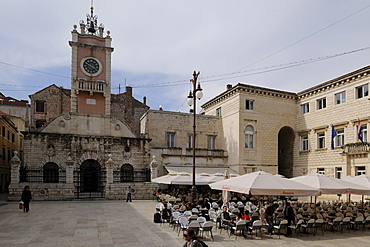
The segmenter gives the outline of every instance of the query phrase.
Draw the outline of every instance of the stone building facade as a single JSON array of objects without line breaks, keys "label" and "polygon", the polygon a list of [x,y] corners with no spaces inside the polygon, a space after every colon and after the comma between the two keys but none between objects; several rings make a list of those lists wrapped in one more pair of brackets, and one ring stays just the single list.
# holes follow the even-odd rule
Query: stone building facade
[{"label": "stone building facade", "polygon": [[[370,119],[368,111],[370,103],[368,94],[370,65],[298,93],[287,92],[242,84],[238,84],[234,86],[228,85],[226,91],[220,94],[202,105],[203,110],[206,115],[220,116],[222,123],[225,148],[229,153],[228,165],[235,168],[241,174],[259,170],[281,174],[287,177],[299,176],[309,173],[320,173],[338,177],[349,175],[369,174],[369,156],[368,131]],[[358,131],[361,127],[362,143],[358,138]],[[338,135],[332,138],[332,127]],[[333,141],[334,148],[330,149]]]},{"label": "stone building facade", "polygon": [[281,91],[265,88],[242,84],[240,83],[234,86],[228,85],[226,91],[202,105],[205,114],[210,115],[219,116],[222,120],[222,131],[224,138],[224,145],[229,154],[228,165],[241,174],[262,170],[273,173],[277,173],[293,166],[293,159],[292,152],[297,113],[296,112],[297,97],[295,93]]},{"label": "stone building facade", "polygon": [[100,198],[107,199],[125,199],[128,186],[135,188],[134,199],[147,199],[152,198],[152,193],[158,186],[150,182],[151,175],[150,166],[149,138],[140,134],[139,127],[140,117],[149,107],[133,98],[131,87],[127,87],[125,93],[117,95],[111,95],[111,56],[112,52],[110,32],[105,35],[103,26],[97,26],[97,17],[93,15],[93,7],[91,7],[91,15],[87,15],[87,23],[80,21],[80,32],[75,25],[72,34],[72,39],[69,43],[72,49],[71,78],[71,89],[65,89],[52,85],[30,96],[31,100],[31,127],[24,132],[24,162],[16,154],[12,160],[12,175],[8,200],[18,200],[25,184],[31,186],[35,200],[67,200]]},{"label": "stone building facade", "polygon": [[[180,173],[181,171],[191,173],[192,160],[193,154],[192,144],[193,136],[193,114],[158,110],[149,110],[141,117],[141,131],[142,135],[147,136],[151,138],[150,147],[150,153],[152,157],[154,156],[158,166],[158,176],[165,175],[168,171],[166,166],[171,165],[172,169],[177,169]],[[207,171],[212,174],[213,169],[219,167],[227,167],[227,162],[228,154],[224,147],[222,127],[220,117],[205,115],[196,115],[196,148],[195,152],[196,162],[196,167],[203,167],[198,171]],[[177,168],[172,167],[177,164]]]},{"label": "stone building facade", "polygon": [[[298,93],[297,112],[297,125],[295,130],[294,155],[294,176],[298,176],[303,174],[316,172],[340,178],[341,176],[353,175],[370,174],[370,159],[369,154],[370,150],[368,144],[369,139],[368,132],[370,118],[369,115],[370,104],[368,91],[370,79],[369,75],[370,71],[370,66],[367,66]],[[361,133],[362,143],[358,137],[358,128],[362,129]],[[337,134],[332,140],[332,131],[333,127]],[[333,149],[330,147],[333,141]]]},{"label": "stone building facade", "polygon": [[0,111],[0,166],[0,192],[8,191],[7,190],[11,180],[11,160],[15,152],[19,153],[20,159],[23,160],[23,136],[21,133],[22,128],[24,128],[25,123],[22,118],[10,115],[4,112]]}]

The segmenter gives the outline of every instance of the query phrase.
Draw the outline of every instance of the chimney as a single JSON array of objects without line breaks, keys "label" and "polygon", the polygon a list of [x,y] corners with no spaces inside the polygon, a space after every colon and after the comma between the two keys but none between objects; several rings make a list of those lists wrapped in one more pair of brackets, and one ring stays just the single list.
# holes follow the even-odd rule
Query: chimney
[{"label": "chimney", "polygon": [[144,95],[143,100],[143,104],[146,105],[146,97]]},{"label": "chimney", "polygon": [[126,92],[127,96],[133,97],[132,96],[132,87],[130,86],[126,86]]},{"label": "chimney", "polygon": [[226,87],[226,89],[227,91],[231,89],[232,87],[232,85],[231,84],[227,84]]}]

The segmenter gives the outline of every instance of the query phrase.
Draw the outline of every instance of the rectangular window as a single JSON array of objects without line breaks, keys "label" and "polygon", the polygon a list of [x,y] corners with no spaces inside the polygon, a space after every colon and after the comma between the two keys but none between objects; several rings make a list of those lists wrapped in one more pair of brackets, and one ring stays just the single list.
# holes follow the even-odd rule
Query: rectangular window
[{"label": "rectangular window", "polygon": [[367,84],[356,88],[356,97],[357,99],[362,98],[368,96],[368,84]]},{"label": "rectangular window", "polygon": [[193,148],[193,136],[194,135],[190,134],[188,136],[188,148]]},{"label": "rectangular window", "polygon": [[216,136],[210,135],[208,137],[208,148],[209,150],[213,150],[216,149]]},{"label": "rectangular window", "polygon": [[364,143],[367,143],[368,142],[367,133],[367,125],[362,125],[362,138]]},{"label": "rectangular window", "polygon": [[45,112],[45,102],[43,101],[38,101],[40,100],[36,101],[35,102],[36,108],[36,112]]},{"label": "rectangular window", "polygon": [[7,161],[9,162],[11,159],[11,151],[12,150],[8,149]]},{"label": "rectangular window", "polygon": [[14,144],[15,140],[15,134],[12,134],[12,139],[11,140]]},{"label": "rectangular window", "polygon": [[221,116],[221,108],[217,108],[216,111],[216,116]]},{"label": "rectangular window", "polygon": [[301,150],[304,151],[305,151],[309,150],[308,143],[308,135],[303,135],[305,136],[301,136]]},{"label": "rectangular window", "polygon": [[246,110],[254,110],[254,100],[246,100]]},{"label": "rectangular window", "polygon": [[335,170],[335,174],[336,178],[341,179],[342,175],[342,167],[336,167]]},{"label": "rectangular window", "polygon": [[323,175],[325,175],[325,168],[317,168],[317,173]]},{"label": "rectangular window", "polygon": [[326,108],[326,98],[322,98],[322,99],[317,100],[317,108],[318,110]]},{"label": "rectangular window", "polygon": [[301,107],[301,114],[304,114],[309,112],[309,103],[305,103],[307,104],[302,104]]},{"label": "rectangular window", "polygon": [[175,133],[171,132],[167,132],[169,133],[166,133],[166,137],[167,145],[168,148],[173,147],[175,147]]},{"label": "rectangular window", "polygon": [[337,134],[337,136],[335,138],[335,147],[341,147],[345,144],[344,141],[344,129],[340,129],[342,130],[336,130]]},{"label": "rectangular window", "polygon": [[5,161],[6,159],[6,151],[5,146],[2,146],[2,160]]},{"label": "rectangular window", "polygon": [[340,104],[346,102],[346,92],[343,92],[335,94],[335,104]]},{"label": "rectangular window", "polygon": [[5,126],[2,126],[1,133],[4,138],[6,137],[6,131]]},{"label": "rectangular window", "polygon": [[356,174],[357,176],[366,174],[366,171],[365,166],[359,166],[357,167],[356,168]]},{"label": "rectangular window", "polygon": [[324,149],[325,147],[325,133],[318,133],[317,136],[318,141],[317,146],[318,149]]}]

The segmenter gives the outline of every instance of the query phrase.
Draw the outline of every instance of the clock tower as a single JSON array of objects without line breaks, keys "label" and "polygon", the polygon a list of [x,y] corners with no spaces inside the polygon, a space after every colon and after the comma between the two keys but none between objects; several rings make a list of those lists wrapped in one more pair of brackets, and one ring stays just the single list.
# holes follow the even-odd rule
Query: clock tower
[{"label": "clock tower", "polygon": [[69,43],[72,49],[71,80],[71,112],[85,114],[110,115],[111,87],[111,54],[114,48],[110,46],[112,41],[109,30],[104,37],[104,26],[101,24],[97,27],[97,16],[93,14],[94,7],[90,6],[91,13],[87,15],[86,24],[82,19],[80,22],[80,31],[79,33],[75,24],[72,34],[72,39]]}]

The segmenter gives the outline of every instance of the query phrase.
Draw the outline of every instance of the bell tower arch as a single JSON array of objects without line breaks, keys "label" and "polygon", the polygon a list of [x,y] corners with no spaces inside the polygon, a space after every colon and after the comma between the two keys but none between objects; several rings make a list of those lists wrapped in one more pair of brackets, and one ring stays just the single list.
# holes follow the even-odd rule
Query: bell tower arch
[{"label": "bell tower arch", "polygon": [[93,13],[94,7],[90,6],[90,14],[87,14],[86,23],[82,20],[80,22],[80,32],[77,31],[77,25],[74,25],[74,29],[72,32],[72,39],[69,43],[72,49],[71,78],[71,111],[75,113],[105,115],[110,115],[111,87],[111,53],[115,50],[111,46],[112,39],[108,30],[105,37],[103,24],[97,25],[98,16]]}]

